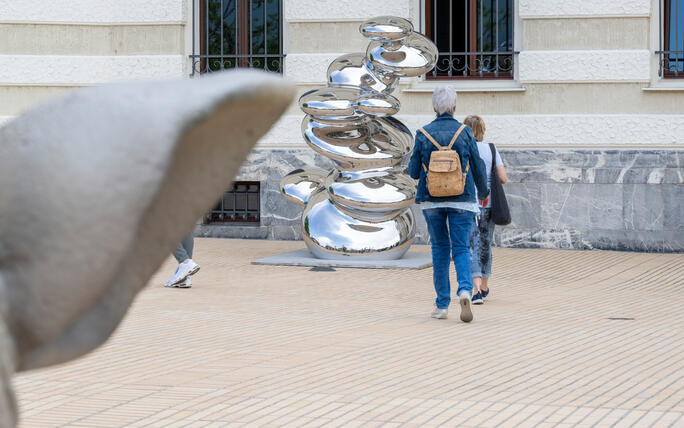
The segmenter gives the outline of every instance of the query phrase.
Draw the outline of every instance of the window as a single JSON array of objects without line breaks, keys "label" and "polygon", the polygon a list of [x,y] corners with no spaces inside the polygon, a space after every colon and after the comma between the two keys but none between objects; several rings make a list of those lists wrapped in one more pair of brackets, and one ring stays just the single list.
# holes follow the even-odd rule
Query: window
[{"label": "window", "polygon": [[234,182],[231,187],[223,196],[212,211],[208,212],[205,218],[205,223],[209,224],[213,223],[223,224],[227,223],[236,224],[252,224],[260,222],[260,182],[249,181],[245,182]]},{"label": "window", "polygon": [[514,63],[515,53],[513,44],[514,18],[513,0],[425,0],[426,34],[437,46],[440,53],[436,67],[427,75],[427,79],[512,79],[514,75]]},{"label": "window", "polygon": [[680,78],[684,77],[684,0],[661,0],[660,21],[661,33],[660,50],[656,52],[660,55],[660,62],[659,76],[667,78]]},{"label": "window", "polygon": [[[256,68],[276,72],[282,72],[283,59],[282,36],[282,0],[194,0],[193,5],[193,22],[198,25],[193,32],[193,52],[191,56],[193,67],[192,74],[209,72],[240,67]],[[199,47],[199,55],[195,52]]]}]

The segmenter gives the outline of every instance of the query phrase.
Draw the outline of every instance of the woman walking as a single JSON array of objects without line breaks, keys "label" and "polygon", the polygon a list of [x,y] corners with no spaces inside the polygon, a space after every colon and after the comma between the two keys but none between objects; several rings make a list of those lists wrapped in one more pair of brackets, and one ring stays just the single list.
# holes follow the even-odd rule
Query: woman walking
[{"label": "woman walking", "polygon": [[[492,258],[492,253],[491,249],[495,225],[491,217],[490,200],[480,206],[480,214],[478,224],[473,227],[470,239],[471,265],[473,280],[473,291],[472,304],[483,304],[489,294],[488,280],[491,274]],[[494,144],[483,142],[486,128],[484,121],[480,116],[472,115],[467,117],[464,121],[473,131],[480,156],[485,165],[487,173],[487,188],[491,189],[492,169],[503,185],[507,182],[507,175],[500,155]]]},{"label": "woman walking", "polygon": [[[471,322],[473,317],[471,307],[472,279],[470,263],[469,240],[474,216],[479,210],[476,197],[482,200],[488,199],[485,166],[479,156],[472,130],[454,119],[453,114],[456,103],[456,91],[451,87],[439,87],[434,92],[432,100],[434,112],[438,115],[433,121],[417,132],[413,151],[408,168],[408,172],[412,178],[419,180],[417,190],[416,201],[420,206],[426,220],[431,243],[433,264],[433,282],[437,296],[431,317],[446,320],[451,299],[451,291],[449,275],[450,258],[453,257],[457,275],[459,303],[461,307],[460,319],[464,322]],[[435,197],[429,193],[426,181],[428,166],[433,152],[450,148],[458,153],[461,170],[466,178],[463,192],[457,196]]]}]

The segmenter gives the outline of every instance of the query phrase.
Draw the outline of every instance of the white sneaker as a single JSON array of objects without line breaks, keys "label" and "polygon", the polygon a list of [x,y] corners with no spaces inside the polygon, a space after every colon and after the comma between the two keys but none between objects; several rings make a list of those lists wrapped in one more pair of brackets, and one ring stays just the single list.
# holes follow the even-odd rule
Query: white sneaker
[{"label": "white sneaker", "polygon": [[461,321],[468,323],[472,321],[473,317],[471,306],[471,293],[464,291],[459,296],[459,303],[461,307],[461,311],[460,316]]},{"label": "white sneaker", "polygon": [[180,263],[177,270],[171,279],[168,280],[168,286],[174,286],[184,281],[188,277],[198,272],[200,268],[198,264],[191,259],[188,259]]},{"label": "white sneaker", "polygon": [[171,285],[171,280],[175,277],[177,270],[178,272],[178,267],[172,276],[172,277],[165,281],[164,282],[164,286],[167,287],[173,287],[172,283]]},{"label": "white sneaker", "polygon": [[448,309],[441,309],[439,308],[435,305],[434,309],[431,314],[432,319],[433,318],[440,319],[446,319],[448,314]]},{"label": "white sneaker", "polygon": [[186,277],[186,279],[176,284],[170,284],[167,280],[164,284],[164,286],[170,288],[191,288],[192,284],[190,277]]},{"label": "white sneaker", "polygon": [[177,284],[175,287],[180,288],[191,288],[192,284],[191,279],[189,276],[182,282]]}]

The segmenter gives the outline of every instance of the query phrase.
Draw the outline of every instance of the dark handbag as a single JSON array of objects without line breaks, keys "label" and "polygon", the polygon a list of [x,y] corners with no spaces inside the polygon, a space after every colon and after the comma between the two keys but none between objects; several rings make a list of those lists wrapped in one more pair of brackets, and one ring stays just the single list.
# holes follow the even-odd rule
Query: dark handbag
[{"label": "dark handbag", "polygon": [[490,200],[491,218],[494,224],[504,226],[511,223],[511,216],[509,208],[503,187],[495,170],[496,160],[496,151],[493,144],[489,143],[490,148],[492,155],[491,182]]}]

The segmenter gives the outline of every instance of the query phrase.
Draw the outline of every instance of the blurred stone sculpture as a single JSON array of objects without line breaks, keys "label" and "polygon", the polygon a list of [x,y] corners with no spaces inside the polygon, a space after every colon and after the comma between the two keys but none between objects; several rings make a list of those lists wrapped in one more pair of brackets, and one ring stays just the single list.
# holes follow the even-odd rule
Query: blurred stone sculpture
[{"label": "blurred stone sculpture", "polygon": [[281,192],[288,201],[305,207],[301,218],[303,239],[312,254],[318,258],[331,259],[358,257],[369,260],[400,259],[412,244],[415,234],[414,218],[409,208],[415,199],[415,184],[400,168],[401,160],[412,151],[413,136],[406,126],[391,116],[399,111],[400,102],[391,95],[401,77],[419,76],[433,68],[439,55],[436,46],[424,36],[414,32],[411,22],[401,18],[385,16],[366,21],[360,27],[360,32],[371,41],[365,53],[354,53],[340,56],[331,63],[327,71],[328,86],[304,93],[299,100],[300,107],[307,115],[302,122],[302,134],[310,147],[333,161],[336,168],[329,172],[318,168],[296,170],[285,176],[281,183]]},{"label": "blurred stone sculpture", "polygon": [[223,192],[258,139],[270,128],[290,102],[294,90],[279,77],[256,71],[227,72],[206,78],[163,82],[119,84],[82,89],[30,111],[0,128],[0,385],[0,427],[15,426],[16,414],[10,382],[14,372],[61,363],[83,355],[102,344],[116,328],[133,300],[173,248]]}]

